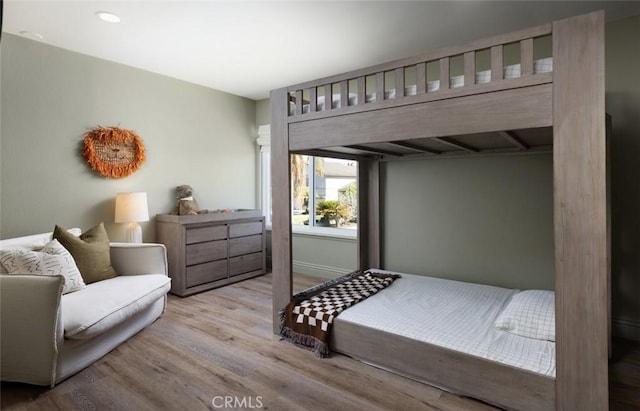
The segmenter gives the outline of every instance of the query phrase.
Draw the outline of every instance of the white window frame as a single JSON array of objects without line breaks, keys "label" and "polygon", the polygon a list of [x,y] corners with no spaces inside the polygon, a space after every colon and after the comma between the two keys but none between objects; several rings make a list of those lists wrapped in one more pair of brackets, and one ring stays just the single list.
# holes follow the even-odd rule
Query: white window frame
[{"label": "white window frame", "polygon": [[262,212],[265,217],[265,226],[270,229],[272,224],[271,201],[271,166],[270,125],[260,125],[258,131],[258,137],[256,141],[259,147],[260,152],[259,157],[260,182],[259,191],[260,204]]}]

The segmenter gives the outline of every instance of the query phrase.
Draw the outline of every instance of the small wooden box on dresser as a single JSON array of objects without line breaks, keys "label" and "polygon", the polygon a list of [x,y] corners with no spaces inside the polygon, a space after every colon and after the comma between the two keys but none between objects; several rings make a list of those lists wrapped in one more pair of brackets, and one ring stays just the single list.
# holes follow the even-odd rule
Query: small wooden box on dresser
[{"label": "small wooden box on dresser", "polygon": [[172,280],[171,293],[183,297],[264,274],[266,270],[266,244],[264,218],[259,210],[240,210],[227,213],[217,212],[198,215],[183,216],[162,214],[156,216],[156,230],[157,240],[166,246],[167,251],[169,274]]}]

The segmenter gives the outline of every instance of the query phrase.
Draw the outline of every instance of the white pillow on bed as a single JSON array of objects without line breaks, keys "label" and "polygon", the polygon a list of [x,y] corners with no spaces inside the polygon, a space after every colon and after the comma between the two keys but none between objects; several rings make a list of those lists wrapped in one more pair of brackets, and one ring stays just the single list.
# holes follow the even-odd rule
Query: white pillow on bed
[{"label": "white pillow on bed", "polygon": [[539,290],[527,290],[518,293],[512,297],[510,301],[495,321],[494,326],[507,332],[529,338],[544,340],[555,341],[555,299],[553,291]]}]

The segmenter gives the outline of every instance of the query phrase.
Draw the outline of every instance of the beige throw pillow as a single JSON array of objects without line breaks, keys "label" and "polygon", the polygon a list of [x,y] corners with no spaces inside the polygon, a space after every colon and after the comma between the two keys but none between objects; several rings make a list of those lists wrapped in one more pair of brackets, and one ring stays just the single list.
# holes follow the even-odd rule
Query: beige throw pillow
[{"label": "beige throw pillow", "polygon": [[13,248],[0,250],[0,263],[6,269],[9,274],[62,275],[65,279],[62,293],[65,294],[84,289],[86,286],[71,254],[56,240],[53,240],[48,243],[39,251],[33,251],[22,248]]},{"label": "beige throw pillow", "polygon": [[63,228],[56,225],[53,234],[53,238],[58,240],[72,255],[86,284],[95,282],[115,277],[117,273],[111,265],[109,238],[102,222],[77,237],[69,233]]}]

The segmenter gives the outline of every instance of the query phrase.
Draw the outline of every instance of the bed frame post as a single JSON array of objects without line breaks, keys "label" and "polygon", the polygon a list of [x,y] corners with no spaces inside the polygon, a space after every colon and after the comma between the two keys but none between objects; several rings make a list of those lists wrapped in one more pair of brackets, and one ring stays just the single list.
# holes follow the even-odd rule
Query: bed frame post
[{"label": "bed frame post", "polygon": [[606,159],[606,136],[604,70],[604,12],[596,12],[553,23],[553,52],[554,182],[556,329],[557,368],[556,385],[556,410],[608,410],[608,273]]},{"label": "bed frame post", "polygon": [[288,93],[286,89],[279,89],[271,92],[271,141],[272,159],[271,163],[272,171],[272,265],[273,331],[278,335],[280,330],[279,321],[279,310],[285,307],[290,301],[292,294],[292,247],[290,185],[291,185],[288,128],[287,116],[288,110]]},{"label": "bed frame post", "polygon": [[358,269],[381,268],[380,263],[380,193],[379,184],[380,174],[379,170],[380,162],[378,159],[361,159],[358,164],[358,208],[359,212],[358,219]]}]

